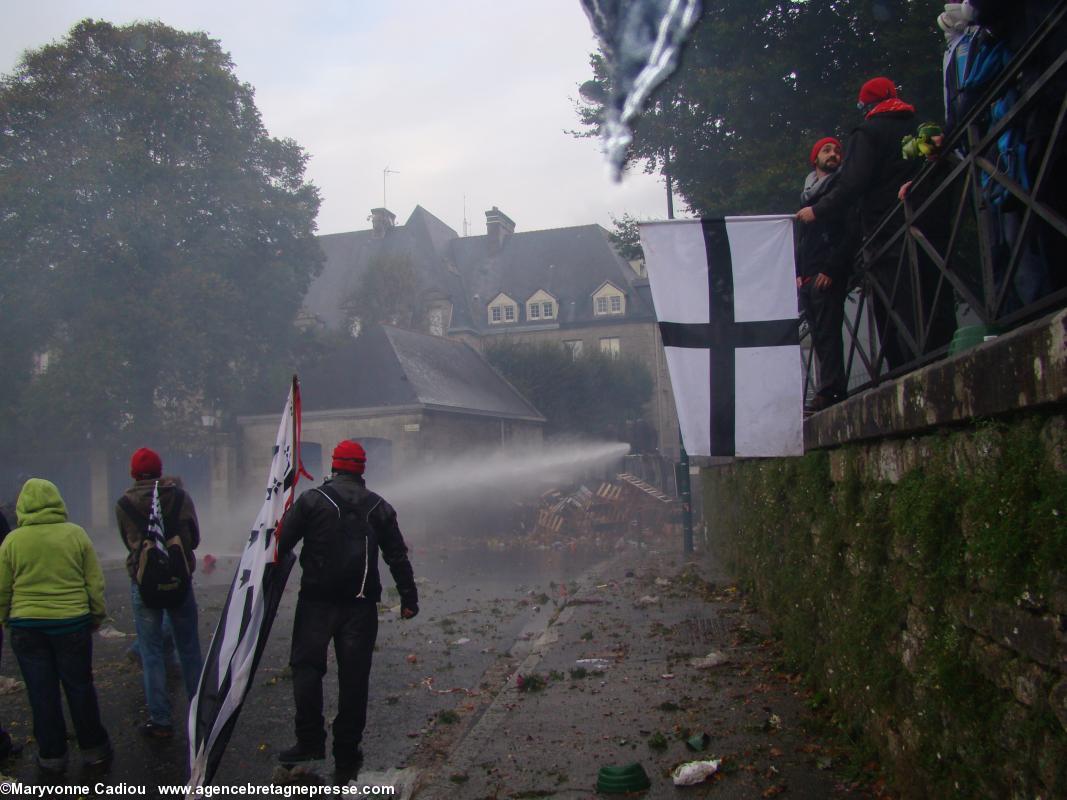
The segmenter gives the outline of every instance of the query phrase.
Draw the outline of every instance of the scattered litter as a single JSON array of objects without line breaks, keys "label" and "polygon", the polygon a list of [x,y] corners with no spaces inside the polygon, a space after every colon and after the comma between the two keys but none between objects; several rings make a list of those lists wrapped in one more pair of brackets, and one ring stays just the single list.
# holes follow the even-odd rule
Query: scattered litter
[{"label": "scattered litter", "polygon": [[472,641],[466,637],[462,637],[451,644],[458,646],[464,645]]},{"label": "scattered litter", "polygon": [[717,772],[721,763],[721,759],[687,762],[680,765],[673,771],[672,778],[675,786],[683,786],[694,785],[702,782]]},{"label": "scattered litter", "polygon": [[657,577],[654,582],[656,586],[666,587],[670,585],[670,580],[662,577]]},{"label": "scattered litter", "polygon": [[666,673],[661,675],[661,678],[665,680],[670,680],[674,679],[675,675],[672,673]]},{"label": "scattered litter", "polygon": [[601,658],[590,658],[586,659],[579,659],[575,661],[576,666],[584,668],[588,670],[603,671],[607,670],[611,666],[611,662],[607,659]]},{"label": "scattered litter", "polygon": [[720,651],[712,651],[706,657],[694,658],[690,660],[690,666],[699,669],[707,669],[719,666],[729,662],[729,657]]},{"label": "scattered litter", "polygon": [[468,689],[461,687],[454,687],[447,689],[436,689],[434,686],[434,678],[429,676],[420,683],[424,686],[432,693],[441,695],[448,694],[461,693],[467,696],[479,696],[481,691]]},{"label": "scattered litter", "polygon": [[710,735],[705,732],[690,736],[686,741],[686,745],[691,751],[700,752],[706,750],[710,743],[711,739]]},{"label": "scattered litter", "polygon": [[416,654],[412,653],[407,655],[405,660],[410,664],[414,664],[418,663],[418,658]]},{"label": "scattered litter", "polygon": [[767,720],[765,724],[765,730],[780,730],[782,727],[782,721],[778,714],[772,714]]},{"label": "scattered litter", "polygon": [[16,679],[4,676],[0,676],[0,695],[10,694],[22,691],[24,684]]},{"label": "scattered litter", "polygon": [[644,607],[654,605],[659,603],[659,596],[645,595],[638,599],[635,604],[639,607]]},{"label": "scattered litter", "polygon": [[389,796],[397,800],[410,800],[414,790],[417,771],[411,767],[401,769],[393,768],[378,772],[360,772],[358,778],[349,782],[348,787],[356,786],[392,787],[393,791]]},{"label": "scattered litter", "polygon": [[106,639],[127,638],[135,635],[121,632],[112,625],[107,625],[99,628],[97,633],[101,638]]},{"label": "scattered litter", "polygon": [[[640,763],[635,762],[624,766],[608,766],[600,768],[596,785],[597,792],[608,794],[619,794],[643,791],[651,787],[651,782],[646,772]],[[620,744],[626,744],[625,740],[621,740]]]}]

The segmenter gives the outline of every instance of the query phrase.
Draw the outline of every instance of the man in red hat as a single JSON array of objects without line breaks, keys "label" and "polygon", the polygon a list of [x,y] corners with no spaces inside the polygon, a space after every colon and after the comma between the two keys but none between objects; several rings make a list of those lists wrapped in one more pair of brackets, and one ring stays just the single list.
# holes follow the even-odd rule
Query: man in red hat
[{"label": "man in red hat", "polygon": [[202,667],[202,656],[199,638],[197,605],[191,584],[179,605],[165,609],[152,607],[146,603],[140,591],[137,579],[154,492],[157,484],[164,532],[168,539],[176,534],[182,542],[190,576],[195,568],[194,550],[200,545],[200,532],[193,500],[181,487],[179,478],[162,477],[162,460],[156,452],[148,448],[139,448],[131,457],[130,473],[135,482],[116,504],[116,516],[121,536],[128,549],[127,569],[131,579],[131,603],[142,666],[144,690],[150,719],[141,727],[142,734],[155,739],[170,739],[173,735],[173,721],[166,683],[164,623],[169,621],[180,664],[187,697],[191,699],[196,692]]},{"label": "man in red hat", "polygon": [[[800,227],[797,233],[796,256],[797,282],[800,305],[808,324],[817,361],[818,377],[815,394],[806,410],[813,413],[824,409],[844,398],[847,387],[843,356],[842,331],[845,298],[852,261],[858,241],[851,233],[854,229],[849,209],[844,209],[842,213],[822,216],[814,222]],[[824,137],[816,142],[810,152],[809,161],[814,170],[806,178],[801,195],[802,205],[809,207],[830,191],[834,184],[842,161],[842,146],[835,137]]]},{"label": "man in red hat", "polygon": [[278,754],[280,763],[287,765],[324,758],[326,733],[323,715],[322,679],[326,671],[328,645],[334,643],[338,672],[338,710],[333,722],[333,751],[337,779],[345,784],[356,776],[362,763],[361,740],[366,721],[370,668],[378,627],[377,606],[382,590],[378,561],[379,549],[400,594],[402,619],[412,619],[418,612],[418,596],[412,569],[393,507],[365,486],[366,453],[358,441],[346,440],[339,443],[332,454],[332,476],[321,485],[302,494],[283,519],[278,550],[288,552],[303,540],[300,558],[302,578],[294,622],[290,659],[295,703],[296,745]]},{"label": "man in red hat", "polygon": [[[900,142],[905,135],[914,134],[917,126],[915,108],[900,99],[895,84],[887,77],[876,77],[864,83],[858,95],[858,106],[864,114],[864,121],[852,131],[847,144],[847,154],[832,187],[819,198],[799,211],[796,218],[807,224],[841,215],[851,207],[858,206],[863,237],[869,238],[886,214],[897,205],[899,188],[914,176],[919,164],[904,160]],[[902,245],[897,243],[869,269],[894,302],[888,306],[878,291],[873,294],[875,314],[880,332],[885,331],[881,341],[890,370],[916,358],[907,341],[909,337],[914,338],[917,330],[913,307],[914,291],[906,273],[898,282],[894,280]],[[897,322],[889,323],[891,308],[904,324],[904,331]],[[882,241],[893,232],[896,226],[887,226],[879,237]]]}]

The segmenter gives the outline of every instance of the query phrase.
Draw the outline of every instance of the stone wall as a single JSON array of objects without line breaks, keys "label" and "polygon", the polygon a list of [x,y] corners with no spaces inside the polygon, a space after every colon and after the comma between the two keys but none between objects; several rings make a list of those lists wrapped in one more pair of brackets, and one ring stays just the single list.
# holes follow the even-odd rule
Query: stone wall
[{"label": "stone wall", "polygon": [[[810,420],[805,431],[810,450],[803,458],[740,461],[704,470],[704,500],[714,554],[724,558],[774,624],[795,664],[812,682],[814,703],[826,703],[845,729],[880,752],[888,773],[905,798],[1067,798],[1067,433],[1062,314],[860,397]],[[1028,380],[1015,390],[980,386],[1021,371]],[[1014,408],[1003,407],[1007,396],[1015,396]]]}]

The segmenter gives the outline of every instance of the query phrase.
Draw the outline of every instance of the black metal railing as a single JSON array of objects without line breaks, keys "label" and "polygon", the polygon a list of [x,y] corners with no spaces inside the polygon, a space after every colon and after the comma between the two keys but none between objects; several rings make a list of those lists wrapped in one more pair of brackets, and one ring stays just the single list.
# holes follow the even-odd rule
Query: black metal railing
[{"label": "black metal railing", "polygon": [[[1067,183],[1063,179],[1067,165],[1065,115],[1067,111],[1067,53],[1059,44],[1067,17],[1067,2],[1060,2],[945,138],[937,160],[924,166],[905,197],[864,241],[856,257],[854,286],[847,299],[843,334],[850,395],[941,358],[954,349],[953,334],[966,326],[983,326],[991,334],[1003,332],[1067,305]],[[812,393],[813,369],[811,347],[805,347],[805,397]],[[1021,174],[1010,158],[1023,159],[1027,170]],[[1022,153],[1010,140],[1026,144]],[[1000,101],[996,115],[990,109]]]}]

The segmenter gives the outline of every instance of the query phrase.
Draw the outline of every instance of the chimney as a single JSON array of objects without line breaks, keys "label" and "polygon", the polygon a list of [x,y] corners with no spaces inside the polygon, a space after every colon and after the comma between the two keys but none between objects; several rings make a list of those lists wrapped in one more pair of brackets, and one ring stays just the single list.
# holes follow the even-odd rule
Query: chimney
[{"label": "chimney", "polygon": [[386,232],[394,227],[396,217],[392,212],[385,208],[373,208],[371,212],[372,229],[374,238],[384,238]]},{"label": "chimney", "polygon": [[490,210],[485,212],[486,220],[488,248],[489,255],[493,255],[500,251],[508,238],[514,233],[515,223],[495,206]]}]

